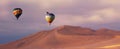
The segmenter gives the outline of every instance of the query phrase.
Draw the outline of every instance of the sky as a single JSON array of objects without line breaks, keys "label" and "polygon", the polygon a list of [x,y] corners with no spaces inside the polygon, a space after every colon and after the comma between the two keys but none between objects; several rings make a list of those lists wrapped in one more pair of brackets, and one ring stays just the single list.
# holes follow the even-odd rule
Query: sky
[{"label": "sky", "polygon": [[[14,41],[21,38],[31,34],[45,30],[49,30],[62,25],[65,25],[80,26],[95,29],[106,28],[116,30],[120,30],[120,13],[120,0],[3,0],[1,1],[0,2],[0,43],[7,43],[13,41]],[[45,16],[47,11],[48,11],[55,14],[57,16],[50,27],[47,22],[45,20]],[[12,10],[15,8],[21,8],[23,11],[23,13],[19,19],[20,20],[16,20],[15,16],[13,15]]]}]

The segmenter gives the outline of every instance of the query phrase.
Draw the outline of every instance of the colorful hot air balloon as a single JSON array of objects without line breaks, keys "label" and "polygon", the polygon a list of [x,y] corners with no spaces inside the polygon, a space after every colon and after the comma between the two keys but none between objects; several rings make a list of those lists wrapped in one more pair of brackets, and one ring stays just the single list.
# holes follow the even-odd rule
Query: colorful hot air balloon
[{"label": "colorful hot air balloon", "polygon": [[53,21],[55,19],[55,15],[52,13],[46,12],[47,14],[45,18],[46,20],[49,24],[50,25]]},{"label": "colorful hot air balloon", "polygon": [[17,19],[18,20],[22,13],[22,9],[20,8],[14,8],[13,11],[13,13]]}]

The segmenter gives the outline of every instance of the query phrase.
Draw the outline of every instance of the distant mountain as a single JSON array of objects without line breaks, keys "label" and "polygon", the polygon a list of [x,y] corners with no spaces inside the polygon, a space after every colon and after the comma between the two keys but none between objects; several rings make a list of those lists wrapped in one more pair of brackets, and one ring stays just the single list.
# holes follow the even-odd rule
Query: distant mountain
[{"label": "distant mountain", "polygon": [[105,49],[108,45],[108,49],[113,49],[117,48],[116,49],[120,48],[120,31],[116,31],[103,28],[104,29],[94,30],[87,28],[85,28],[77,26],[71,26],[65,25],[63,26],[62,26],[55,28],[51,30],[38,32],[37,34],[30,35],[22,39],[0,46],[0,49]]}]

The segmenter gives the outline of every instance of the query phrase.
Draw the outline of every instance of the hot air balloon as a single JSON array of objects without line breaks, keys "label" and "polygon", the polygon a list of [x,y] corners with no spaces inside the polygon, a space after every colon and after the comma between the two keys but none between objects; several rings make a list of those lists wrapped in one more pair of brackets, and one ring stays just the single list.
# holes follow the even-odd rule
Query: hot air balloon
[{"label": "hot air balloon", "polygon": [[13,13],[17,19],[18,20],[22,13],[22,9],[20,8],[14,8],[13,11]]},{"label": "hot air balloon", "polygon": [[46,12],[46,14],[47,14],[45,18],[46,20],[49,24],[50,26],[51,24],[55,18],[55,15],[52,13]]}]

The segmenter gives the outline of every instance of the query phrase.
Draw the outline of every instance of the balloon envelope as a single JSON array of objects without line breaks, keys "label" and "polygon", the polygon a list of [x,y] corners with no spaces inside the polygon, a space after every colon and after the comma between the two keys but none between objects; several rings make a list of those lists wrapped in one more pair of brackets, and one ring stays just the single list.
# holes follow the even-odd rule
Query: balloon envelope
[{"label": "balloon envelope", "polygon": [[19,18],[20,17],[22,13],[22,9],[20,8],[14,8],[13,11],[13,13],[18,20]]},{"label": "balloon envelope", "polygon": [[52,13],[47,12],[47,14],[45,18],[46,20],[49,24],[50,25],[53,21],[55,19],[55,15]]}]

